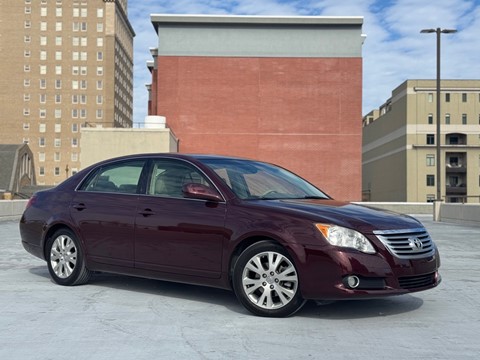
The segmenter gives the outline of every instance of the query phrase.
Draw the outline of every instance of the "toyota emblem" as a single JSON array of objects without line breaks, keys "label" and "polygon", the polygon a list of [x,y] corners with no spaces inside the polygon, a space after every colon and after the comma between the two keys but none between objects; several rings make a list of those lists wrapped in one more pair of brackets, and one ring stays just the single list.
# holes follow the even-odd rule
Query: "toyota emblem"
[{"label": "toyota emblem", "polygon": [[415,237],[416,238],[409,238],[409,244],[413,251],[419,251],[423,249],[423,244],[421,240]]}]

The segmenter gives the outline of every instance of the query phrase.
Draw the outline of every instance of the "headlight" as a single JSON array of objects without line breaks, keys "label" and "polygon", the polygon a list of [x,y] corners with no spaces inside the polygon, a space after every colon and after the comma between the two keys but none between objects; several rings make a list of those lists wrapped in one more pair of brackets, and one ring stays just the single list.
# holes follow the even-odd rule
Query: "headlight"
[{"label": "headlight", "polygon": [[376,252],[369,240],[365,236],[358,232],[354,230],[334,225],[322,224],[315,224],[315,225],[329,243],[335,246],[353,248],[357,250],[365,253],[372,254]]}]

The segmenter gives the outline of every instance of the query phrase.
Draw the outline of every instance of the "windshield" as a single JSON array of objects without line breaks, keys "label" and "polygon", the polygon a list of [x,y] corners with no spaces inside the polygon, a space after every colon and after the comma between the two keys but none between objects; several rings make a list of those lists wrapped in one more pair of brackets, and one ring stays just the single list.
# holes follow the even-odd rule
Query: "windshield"
[{"label": "windshield", "polygon": [[239,198],[248,200],[259,199],[313,199],[317,198],[324,199],[330,199],[327,195],[306,181],[294,174],[282,168],[266,163],[237,159],[202,159],[201,161],[215,171]]}]

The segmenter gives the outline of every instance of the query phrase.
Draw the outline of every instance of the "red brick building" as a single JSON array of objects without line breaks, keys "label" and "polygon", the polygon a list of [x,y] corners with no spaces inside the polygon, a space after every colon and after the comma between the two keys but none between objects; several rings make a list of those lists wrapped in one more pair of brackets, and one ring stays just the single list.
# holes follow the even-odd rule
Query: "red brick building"
[{"label": "red brick building", "polygon": [[261,17],[227,16],[151,15],[151,20],[159,36],[158,49],[152,49],[153,61],[148,64],[153,76],[150,88],[149,115],[165,115],[168,125],[179,139],[179,151],[186,153],[212,153],[247,157],[275,163],[290,169],[316,185],[337,199],[361,200],[362,66],[361,50],[363,41],[361,17]]}]

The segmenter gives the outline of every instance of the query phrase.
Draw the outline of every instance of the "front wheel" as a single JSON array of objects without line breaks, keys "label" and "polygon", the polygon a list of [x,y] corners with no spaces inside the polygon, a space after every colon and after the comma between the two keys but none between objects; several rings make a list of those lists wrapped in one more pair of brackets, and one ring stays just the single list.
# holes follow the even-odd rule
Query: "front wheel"
[{"label": "front wheel", "polygon": [[284,317],[292,315],[300,309],[305,302],[300,293],[298,273],[293,262],[284,248],[278,244],[268,241],[261,241],[250,246],[240,255],[234,266],[233,273],[233,288],[238,299],[249,311],[259,316],[274,317]]},{"label": "front wheel", "polygon": [[46,250],[46,256],[49,272],[52,278],[57,284],[64,285],[79,285],[87,282],[91,275],[91,271],[86,268],[83,253],[79,242],[73,232],[68,229],[59,229],[48,239]]}]

